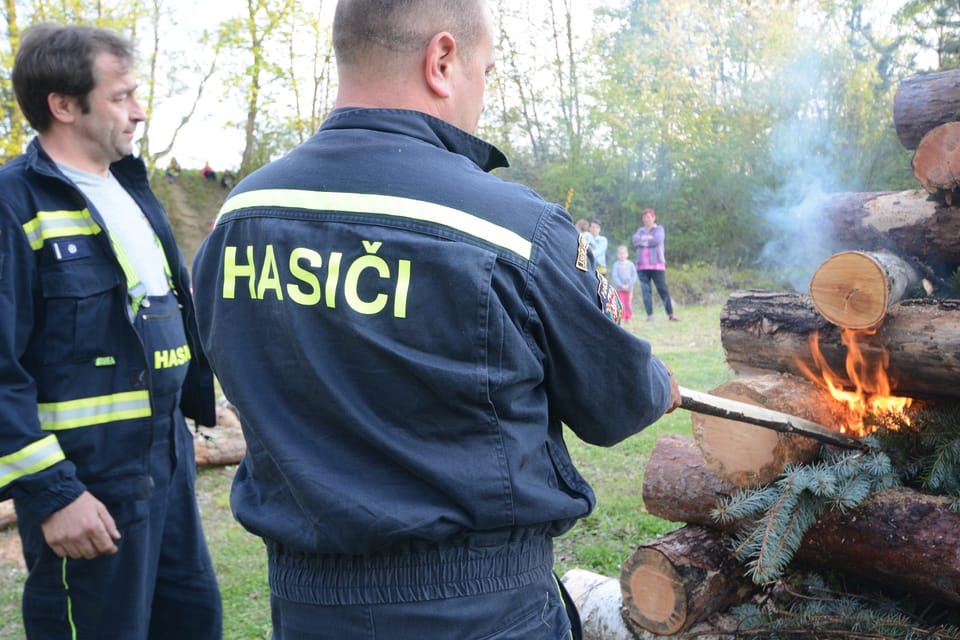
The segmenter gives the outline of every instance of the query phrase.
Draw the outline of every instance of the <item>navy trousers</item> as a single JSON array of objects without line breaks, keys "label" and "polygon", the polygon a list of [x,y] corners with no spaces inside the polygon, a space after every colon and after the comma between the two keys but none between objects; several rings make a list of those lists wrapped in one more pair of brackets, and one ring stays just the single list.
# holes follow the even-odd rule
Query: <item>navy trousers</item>
[{"label": "navy trousers", "polygon": [[672,317],[674,312],[670,295],[665,276],[665,271],[652,269],[638,269],[637,272],[640,284],[644,308],[649,317],[653,314],[652,291],[651,282],[655,287],[664,305],[665,310],[668,316]]},{"label": "navy trousers", "polygon": [[47,545],[38,526],[21,532],[29,574],[23,594],[23,620],[28,640],[219,640],[222,636],[222,606],[214,570],[205,542],[194,493],[195,468],[192,437],[178,410],[167,418],[157,420],[151,458],[151,474],[139,488],[140,498],[123,504],[107,504],[122,534],[116,554],[91,560],[58,558]]},{"label": "navy trousers", "polygon": [[573,637],[570,620],[556,578],[549,576],[544,580],[518,589],[446,600],[373,605],[330,606],[292,602],[271,596],[274,640],[569,640]]}]

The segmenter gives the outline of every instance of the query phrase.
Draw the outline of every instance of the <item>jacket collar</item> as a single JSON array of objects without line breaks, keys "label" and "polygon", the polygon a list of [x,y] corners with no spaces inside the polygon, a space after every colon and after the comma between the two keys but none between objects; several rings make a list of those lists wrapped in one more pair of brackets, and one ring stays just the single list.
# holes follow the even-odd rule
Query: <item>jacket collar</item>
[{"label": "jacket collar", "polygon": [[[27,167],[31,170],[44,175],[50,175],[64,179],[63,175],[53,160],[42,147],[39,142],[39,138],[35,137],[29,144],[24,154]],[[140,158],[131,155],[120,159],[110,165],[111,172],[122,181],[126,178],[130,180],[147,180],[147,174],[145,164]]]},{"label": "jacket collar", "polygon": [[493,145],[455,126],[428,114],[412,110],[345,107],[333,110],[321,126],[320,131],[342,129],[360,128],[410,136],[468,158],[486,172],[499,168],[509,167],[509,163],[505,155]]}]

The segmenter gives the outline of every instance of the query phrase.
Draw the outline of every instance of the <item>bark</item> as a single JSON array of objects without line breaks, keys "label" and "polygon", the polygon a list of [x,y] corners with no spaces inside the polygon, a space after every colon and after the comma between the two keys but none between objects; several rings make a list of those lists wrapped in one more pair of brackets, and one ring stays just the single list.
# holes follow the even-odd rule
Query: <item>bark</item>
[{"label": "bark", "polygon": [[960,70],[955,70],[915,75],[900,82],[894,98],[893,115],[897,136],[906,149],[915,149],[927,132],[938,126],[948,122],[960,121]]},{"label": "bark", "polygon": [[913,156],[912,165],[915,176],[926,191],[942,200],[948,205],[959,203],[958,198],[960,183],[960,122],[948,122],[929,131],[920,142]]},{"label": "bark", "polygon": [[[795,560],[816,567],[837,570],[885,585],[897,591],[923,595],[953,606],[960,605],[960,513],[951,509],[949,498],[929,495],[905,487],[878,491],[858,507],[843,513],[837,511],[824,514],[804,537]],[[710,515],[719,498],[735,490],[734,486],[711,474],[706,468],[702,455],[692,439],[675,436],[667,447],[655,446],[645,472],[644,483],[644,500],[647,511],[669,521],[679,521],[732,531],[737,522],[721,528]],[[658,480],[650,474],[688,472],[699,467],[699,481],[686,486],[683,492],[672,490],[674,476]],[[667,451],[668,461],[656,461],[657,451]],[[682,504],[675,509],[679,493]]]},{"label": "bark", "polygon": [[[721,341],[726,353],[727,364],[737,373],[765,373],[776,371],[805,376],[807,372],[819,373],[821,368],[814,358],[810,342],[813,338],[825,362],[842,384],[855,387],[845,367],[847,352],[839,328],[826,320],[816,309],[809,295],[790,292],[753,291],[735,291],[728,299],[721,314]],[[869,369],[884,368],[890,377],[890,394],[915,397],[956,398],[960,387],[960,300],[910,299],[891,306],[882,325],[875,333],[859,335],[858,344]],[[864,382],[867,392],[878,392],[868,377]]]},{"label": "bark", "polygon": [[911,265],[895,255],[883,252],[848,251],[835,254],[821,264],[810,282],[810,292],[813,303],[823,316],[832,323],[841,327],[853,329],[872,329],[880,326],[891,304],[903,299],[919,284],[919,275]]},{"label": "bark", "polygon": [[686,526],[653,541],[639,546],[624,562],[620,578],[625,618],[629,624],[659,635],[674,634],[687,630],[695,624],[733,604],[742,602],[755,591],[755,587],[750,580],[744,577],[744,567],[732,556],[732,538],[714,529],[697,526]]},{"label": "bark", "polygon": [[922,276],[937,280],[945,278],[960,265],[960,208],[947,206],[932,199],[923,189],[897,192],[871,192],[834,194],[825,200],[817,214],[827,235],[832,241],[832,253],[848,250],[875,251],[887,251],[913,263]]},{"label": "bark", "polygon": [[[704,457],[707,468],[721,478],[739,487],[767,484],[780,475],[788,464],[810,462],[818,456],[820,446],[817,441],[797,434],[780,432],[724,418],[694,413],[691,418],[694,438]],[[728,381],[711,390],[711,394],[787,413],[829,427],[837,426],[842,418],[841,407],[823,389],[804,379],[786,374],[771,374],[743,377]]]}]

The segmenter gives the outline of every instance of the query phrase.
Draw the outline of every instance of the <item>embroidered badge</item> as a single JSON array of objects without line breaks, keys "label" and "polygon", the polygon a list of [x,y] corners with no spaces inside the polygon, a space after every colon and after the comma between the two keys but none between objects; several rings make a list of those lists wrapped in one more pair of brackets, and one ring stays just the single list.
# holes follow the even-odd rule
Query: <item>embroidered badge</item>
[{"label": "embroidered badge", "polygon": [[622,315],[622,306],[614,288],[603,275],[597,272],[598,284],[598,295],[600,303],[605,315],[618,325],[620,324]]},{"label": "embroidered badge", "polygon": [[576,264],[577,269],[586,272],[588,271],[588,244],[583,234],[578,236],[578,246]]}]

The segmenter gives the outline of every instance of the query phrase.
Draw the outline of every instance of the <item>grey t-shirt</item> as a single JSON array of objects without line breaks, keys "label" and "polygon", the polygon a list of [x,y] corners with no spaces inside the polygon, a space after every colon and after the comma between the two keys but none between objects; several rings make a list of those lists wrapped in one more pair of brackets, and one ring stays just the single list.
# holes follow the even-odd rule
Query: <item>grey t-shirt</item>
[{"label": "grey t-shirt", "polygon": [[140,207],[111,173],[106,176],[102,176],[57,163],[62,172],[79,188],[94,205],[108,227],[107,232],[122,248],[145,288],[148,295],[163,295],[171,290],[165,267],[165,259],[153,229]]}]

